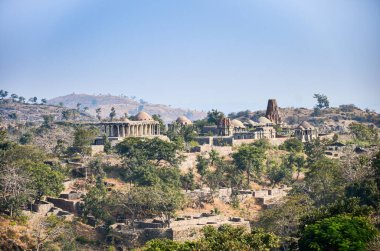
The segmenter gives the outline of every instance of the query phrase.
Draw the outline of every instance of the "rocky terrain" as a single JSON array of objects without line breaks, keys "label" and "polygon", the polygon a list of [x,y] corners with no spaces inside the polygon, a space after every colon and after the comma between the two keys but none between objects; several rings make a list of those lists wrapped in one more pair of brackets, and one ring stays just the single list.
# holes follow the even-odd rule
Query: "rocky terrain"
[{"label": "rocky terrain", "polygon": [[151,115],[156,114],[160,115],[163,120],[167,123],[176,120],[179,116],[184,115],[193,120],[203,119],[206,115],[206,112],[193,110],[189,110],[178,108],[174,108],[167,105],[149,103],[142,100],[138,101],[134,99],[124,96],[101,95],[73,94],[58,97],[48,100],[48,104],[58,105],[62,102],[65,107],[76,108],[78,103],[80,103],[82,107],[88,107],[88,113],[92,115],[96,115],[95,109],[101,108],[101,115],[103,118],[108,117],[112,106],[115,108],[117,117],[122,117],[126,114],[130,115],[134,115],[143,110]]},{"label": "rocky terrain", "polygon": [[[10,100],[6,100],[5,103],[3,100],[0,104],[0,120],[4,122],[9,121],[16,121],[23,122],[21,121],[34,122],[43,122],[43,115],[52,115],[56,121],[64,120],[62,112],[70,110],[69,108],[52,105],[33,104],[14,102]],[[81,121],[95,121],[94,117],[84,112],[80,112],[77,116],[76,120]]]},{"label": "rocky terrain", "polygon": [[[355,122],[372,123],[379,127],[380,125],[380,114],[373,111],[363,110],[352,105],[342,105],[342,106],[323,109],[319,115],[315,115],[313,109],[303,108],[296,108],[292,107],[284,108],[279,107],[278,112],[282,121],[290,125],[297,125],[303,121],[308,121],[315,126],[322,128],[343,127],[347,127],[350,123]],[[236,118],[242,121],[249,119],[256,121],[260,116],[266,116],[266,110],[252,111],[247,110],[235,113],[229,114],[232,118]]]}]

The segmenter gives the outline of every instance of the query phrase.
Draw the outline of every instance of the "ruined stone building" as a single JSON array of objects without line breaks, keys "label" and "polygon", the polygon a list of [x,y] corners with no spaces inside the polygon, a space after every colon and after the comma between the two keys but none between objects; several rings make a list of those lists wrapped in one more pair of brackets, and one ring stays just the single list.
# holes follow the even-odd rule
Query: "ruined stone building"
[{"label": "ruined stone building", "polygon": [[232,136],[233,132],[233,127],[231,119],[223,117],[219,122],[217,128],[219,137],[220,136]]},{"label": "ruined stone building", "polygon": [[295,137],[303,142],[309,142],[317,138],[318,136],[318,129],[316,128],[306,121],[303,121],[300,125],[295,128],[294,135]]},{"label": "ruined stone building", "polygon": [[[201,132],[217,132],[217,136],[200,136],[196,138],[199,144],[219,145],[234,145],[234,140],[236,144],[240,140],[254,140],[268,138],[266,139],[276,138],[276,132],[271,121],[263,117],[259,123],[252,121],[248,126],[244,125],[241,121],[224,117],[219,121],[218,125],[213,127],[209,126],[205,129],[204,127]],[[212,134],[215,135],[215,133]]]},{"label": "ruined stone building", "polygon": [[269,99],[268,102],[266,113],[265,117],[271,121],[275,124],[281,124],[282,121],[281,118],[279,111],[279,107],[278,107],[276,99]]},{"label": "ruined stone building", "polygon": [[154,120],[148,113],[144,112],[140,112],[134,117],[134,121],[126,118],[122,120],[114,121],[100,122],[96,124],[100,128],[101,134],[95,141],[95,145],[103,145],[103,135],[106,135],[110,141],[118,141],[123,139],[127,137],[152,137],[160,135],[160,126],[159,122]]}]

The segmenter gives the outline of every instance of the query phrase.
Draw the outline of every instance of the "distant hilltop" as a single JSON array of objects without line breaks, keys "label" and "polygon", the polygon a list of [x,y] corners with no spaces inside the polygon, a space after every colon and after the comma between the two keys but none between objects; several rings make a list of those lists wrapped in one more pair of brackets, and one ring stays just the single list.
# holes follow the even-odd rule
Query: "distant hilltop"
[{"label": "distant hilltop", "polygon": [[116,117],[122,117],[126,114],[131,115],[136,115],[139,111],[144,111],[150,114],[158,114],[166,123],[176,120],[178,117],[183,115],[192,120],[196,120],[204,118],[207,114],[206,112],[186,109],[170,107],[171,106],[160,104],[152,104],[141,99],[139,100],[133,97],[106,95],[99,95],[77,94],[73,93],[68,95],[58,97],[48,100],[48,104],[57,105],[63,104],[65,107],[76,108],[79,103],[82,108],[86,107],[88,108],[87,112],[95,117],[96,113],[96,109],[101,108],[101,116],[104,118],[108,117],[112,107],[114,107],[116,111]]}]

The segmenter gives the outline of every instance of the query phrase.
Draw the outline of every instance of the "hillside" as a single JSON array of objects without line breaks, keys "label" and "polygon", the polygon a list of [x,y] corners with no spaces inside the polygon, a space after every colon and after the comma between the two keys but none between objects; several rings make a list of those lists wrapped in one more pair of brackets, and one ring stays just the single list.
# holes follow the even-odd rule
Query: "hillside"
[{"label": "hillside", "polygon": [[[43,120],[43,115],[53,115],[55,120],[64,120],[62,114],[63,111],[71,110],[70,108],[51,105],[33,104],[24,103],[16,102],[12,102],[11,100],[7,100],[0,103],[0,120],[5,122],[9,121],[13,121],[42,122]],[[85,113],[82,112],[77,115],[77,120],[82,121],[94,121],[95,118]]]},{"label": "hillside", "polygon": [[184,115],[193,120],[203,119],[206,115],[206,113],[201,111],[181,109],[182,108],[174,108],[167,105],[157,104],[152,104],[144,101],[140,101],[127,97],[123,96],[101,95],[75,94],[70,94],[68,95],[58,97],[48,100],[49,104],[57,105],[63,103],[64,106],[72,108],[76,108],[78,103],[80,103],[82,107],[88,107],[88,113],[92,115],[96,115],[95,109],[101,108],[101,116],[104,118],[108,117],[112,106],[116,109],[117,117],[123,117],[126,113],[129,115],[134,115],[143,110],[151,115],[155,114],[159,114],[165,122],[170,122],[178,118],[179,116]]},{"label": "hillside", "polygon": [[[380,115],[373,111],[363,110],[352,105],[342,105],[338,107],[334,107],[322,110],[320,114],[317,115],[313,114],[313,109],[301,108],[279,108],[279,111],[282,121],[290,125],[297,125],[303,121],[307,121],[320,128],[322,132],[326,131],[327,132],[334,128],[340,128],[344,130],[350,123],[355,122],[372,123],[379,127],[380,125]],[[242,121],[249,119],[256,121],[260,117],[265,115],[265,110],[253,111],[246,110],[248,111],[244,111],[228,114],[232,118],[236,118]]]}]

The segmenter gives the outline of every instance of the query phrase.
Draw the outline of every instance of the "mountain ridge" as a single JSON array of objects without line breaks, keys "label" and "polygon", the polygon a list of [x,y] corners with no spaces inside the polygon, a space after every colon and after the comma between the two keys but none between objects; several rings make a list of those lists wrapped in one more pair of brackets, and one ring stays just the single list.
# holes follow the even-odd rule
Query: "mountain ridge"
[{"label": "mountain ridge", "polygon": [[121,95],[122,96],[118,96],[107,94],[100,94],[96,95],[86,94],[79,94],[74,93],[57,97],[48,100],[48,104],[55,105],[62,103],[64,106],[72,108],[77,108],[78,102],[82,108],[86,107],[88,108],[87,112],[95,117],[97,108],[101,108],[100,116],[104,118],[108,117],[112,107],[114,107],[116,111],[116,117],[122,117],[126,115],[130,116],[136,114],[140,111],[144,111],[152,115],[157,113],[166,123],[176,120],[178,117],[183,115],[192,120],[196,120],[204,118],[207,114],[207,112],[173,107],[169,105],[159,104],[152,104],[141,99],[137,100],[134,98]]}]

